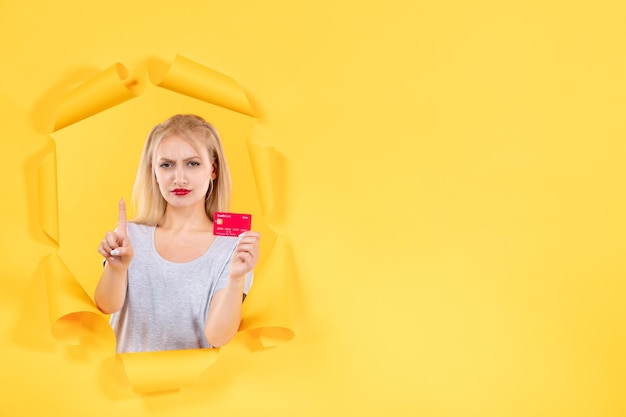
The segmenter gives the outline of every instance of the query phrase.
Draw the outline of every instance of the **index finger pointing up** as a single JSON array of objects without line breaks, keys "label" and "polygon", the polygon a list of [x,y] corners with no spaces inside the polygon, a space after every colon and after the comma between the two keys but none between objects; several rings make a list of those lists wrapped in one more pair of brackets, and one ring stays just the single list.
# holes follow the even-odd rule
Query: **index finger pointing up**
[{"label": "index finger pointing up", "polygon": [[118,228],[118,232],[123,234],[125,237],[127,231],[126,226],[126,210],[125,203],[123,199],[120,199],[119,204],[119,213]]}]

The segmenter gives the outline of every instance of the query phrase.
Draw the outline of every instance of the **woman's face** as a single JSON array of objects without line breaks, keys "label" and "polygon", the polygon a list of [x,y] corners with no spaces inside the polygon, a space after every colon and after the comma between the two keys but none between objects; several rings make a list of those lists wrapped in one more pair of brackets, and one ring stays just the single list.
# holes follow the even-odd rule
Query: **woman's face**
[{"label": "woman's face", "polygon": [[176,207],[187,207],[197,205],[204,207],[205,198],[211,181],[216,175],[214,166],[209,156],[208,150],[203,147],[200,148],[200,153],[185,139],[177,135],[164,138],[161,142],[156,152],[154,169],[157,182],[162,195],[169,205]]}]

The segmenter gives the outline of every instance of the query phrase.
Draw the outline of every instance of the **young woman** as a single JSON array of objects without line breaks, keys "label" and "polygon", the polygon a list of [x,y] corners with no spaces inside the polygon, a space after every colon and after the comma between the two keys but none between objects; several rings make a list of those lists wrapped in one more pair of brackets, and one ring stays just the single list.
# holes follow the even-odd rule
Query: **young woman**
[{"label": "young woman", "polygon": [[137,216],[127,223],[124,201],[120,201],[118,228],[107,233],[97,250],[106,259],[103,272],[95,291],[95,302],[103,313],[112,314],[110,322],[117,337],[117,353],[219,347],[231,340],[240,325],[242,302],[251,286],[253,271],[259,256],[259,233],[250,230],[237,237],[213,236],[213,218],[215,211],[228,211],[231,194],[231,178],[220,139],[213,126],[197,115],[175,115],[152,129],[144,146],[133,191],[133,197],[137,204]]}]

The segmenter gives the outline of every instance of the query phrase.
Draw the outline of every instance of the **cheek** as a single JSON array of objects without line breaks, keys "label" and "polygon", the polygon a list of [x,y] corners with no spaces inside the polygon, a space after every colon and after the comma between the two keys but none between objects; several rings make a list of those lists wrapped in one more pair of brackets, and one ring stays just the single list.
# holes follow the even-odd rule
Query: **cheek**
[{"label": "cheek", "polygon": [[157,174],[156,171],[154,176],[155,178],[155,182],[156,180],[157,184],[161,185],[162,182],[165,182],[165,177],[163,173]]}]

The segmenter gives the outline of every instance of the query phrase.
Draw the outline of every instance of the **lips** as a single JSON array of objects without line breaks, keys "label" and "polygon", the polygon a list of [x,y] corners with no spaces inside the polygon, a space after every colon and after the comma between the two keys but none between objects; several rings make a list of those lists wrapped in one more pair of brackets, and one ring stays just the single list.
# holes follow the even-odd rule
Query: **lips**
[{"label": "lips", "polygon": [[190,191],[191,190],[178,188],[173,190],[172,189],[172,193],[177,196],[182,196],[187,195]]}]

